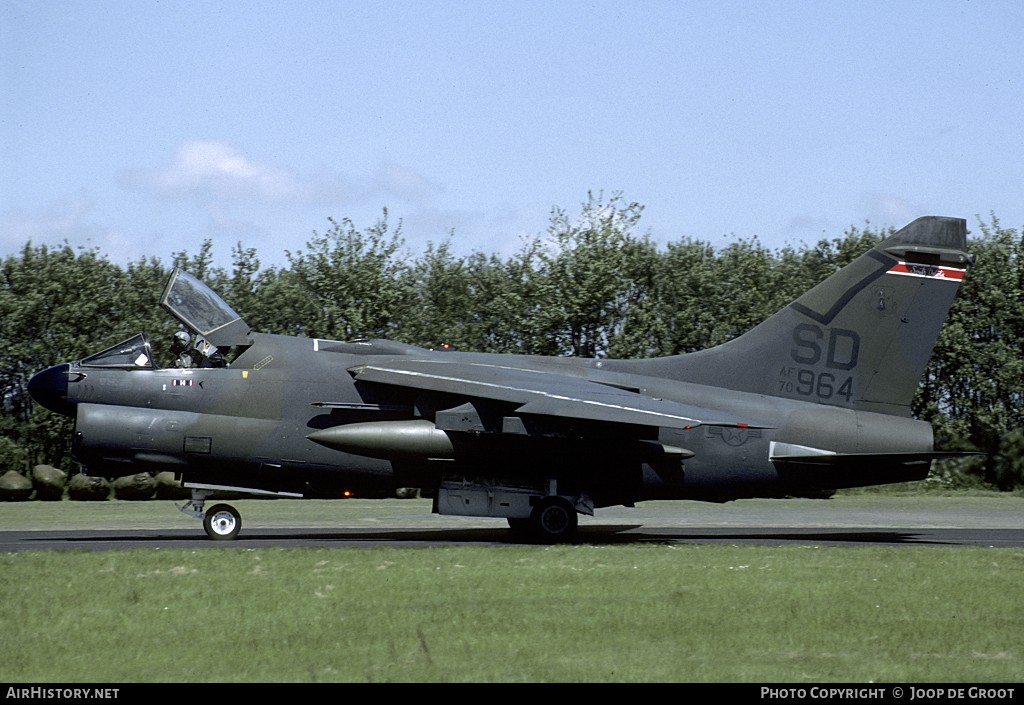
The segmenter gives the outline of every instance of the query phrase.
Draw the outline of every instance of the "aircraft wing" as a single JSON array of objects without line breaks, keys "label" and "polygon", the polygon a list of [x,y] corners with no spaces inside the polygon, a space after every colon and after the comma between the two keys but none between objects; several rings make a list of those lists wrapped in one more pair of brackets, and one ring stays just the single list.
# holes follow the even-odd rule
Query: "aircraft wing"
[{"label": "aircraft wing", "polygon": [[554,373],[475,363],[414,360],[402,360],[360,366],[349,370],[360,381],[454,394],[518,404],[515,413],[638,425],[686,429],[702,425],[753,426],[738,419],[724,417],[720,412],[652,397],[583,379]]}]

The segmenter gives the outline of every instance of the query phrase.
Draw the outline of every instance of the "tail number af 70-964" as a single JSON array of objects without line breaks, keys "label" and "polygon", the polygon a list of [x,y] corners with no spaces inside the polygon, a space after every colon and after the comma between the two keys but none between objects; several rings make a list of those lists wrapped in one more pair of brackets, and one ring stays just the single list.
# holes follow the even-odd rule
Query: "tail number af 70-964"
[{"label": "tail number af 70-964", "polygon": [[[782,394],[792,394],[826,400],[838,397],[850,403],[853,395],[853,376],[841,374],[853,370],[857,365],[860,347],[860,336],[855,331],[835,328],[826,330],[812,323],[801,323],[794,327],[793,334],[794,346],[791,350],[791,358],[798,365],[792,366],[786,365],[779,371],[778,392]],[[817,370],[823,361],[827,371]]]},{"label": "tail number af 70-964", "polygon": [[853,392],[853,376],[847,376],[845,380],[830,372],[817,373],[811,369],[786,366],[782,368],[778,381],[778,392],[785,394],[795,394],[807,397],[815,397],[821,400],[828,400],[836,396],[850,403]]}]

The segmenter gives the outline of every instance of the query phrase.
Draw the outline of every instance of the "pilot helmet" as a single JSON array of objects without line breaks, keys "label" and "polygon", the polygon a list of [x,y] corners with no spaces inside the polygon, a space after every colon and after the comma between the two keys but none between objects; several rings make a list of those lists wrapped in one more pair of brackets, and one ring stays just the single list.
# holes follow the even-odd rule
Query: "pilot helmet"
[{"label": "pilot helmet", "polygon": [[187,348],[190,342],[190,336],[186,332],[182,331],[178,331],[173,336],[175,345],[180,346],[182,349]]}]

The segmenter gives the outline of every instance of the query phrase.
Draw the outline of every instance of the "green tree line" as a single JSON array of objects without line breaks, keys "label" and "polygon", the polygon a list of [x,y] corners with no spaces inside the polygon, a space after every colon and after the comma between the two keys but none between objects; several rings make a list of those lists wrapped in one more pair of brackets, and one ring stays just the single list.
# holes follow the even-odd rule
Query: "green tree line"
[{"label": "green tree line", "polygon": [[[151,256],[121,268],[94,249],[26,245],[0,264],[0,472],[9,467],[25,472],[39,462],[69,468],[70,421],[34,406],[24,388],[31,374],[48,366],[85,356],[144,330],[158,355],[164,352],[178,324],[156,304],[171,267],[178,264],[208,283],[257,331],[335,339],[381,337],[431,348],[447,345],[457,349],[501,353],[627,358],[649,357],[692,352],[725,342],[748,330],[888,236],[892,230],[850,227],[842,236],[799,248],[766,249],[755,237],[717,248],[708,242],[685,238],[658,248],[640,227],[643,207],[621,197],[589,194],[577,214],[553,208],[547,232],[525,240],[514,255],[455,254],[449,238],[417,255],[407,252],[399,223],[393,226],[386,210],[375,224],[361,230],[349,220],[331,220],[325,232],[314,231],[304,250],[286,253],[286,266],[262,267],[255,249],[233,248],[230,268],[214,267],[211,241],[204,242],[197,253],[175,252],[169,265]],[[1020,344],[1024,322],[1024,238],[991,215],[987,222],[980,220],[967,245],[978,260],[961,286],[914,403],[916,417],[932,422],[940,449],[984,451],[986,459],[940,464],[937,478],[951,484],[984,482],[1007,491],[1024,485],[1024,356]]]}]

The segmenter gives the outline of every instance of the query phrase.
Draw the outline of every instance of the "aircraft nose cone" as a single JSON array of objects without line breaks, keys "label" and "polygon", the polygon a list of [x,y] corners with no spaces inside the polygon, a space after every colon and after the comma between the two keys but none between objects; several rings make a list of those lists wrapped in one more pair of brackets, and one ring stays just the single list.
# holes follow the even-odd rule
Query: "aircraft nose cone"
[{"label": "aircraft nose cone", "polygon": [[67,398],[68,388],[68,375],[70,368],[70,363],[63,363],[46,369],[34,375],[29,381],[27,387],[30,394],[35,401],[44,407],[56,413],[68,416],[74,416],[76,412],[76,404]]}]

